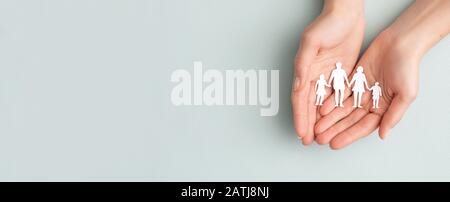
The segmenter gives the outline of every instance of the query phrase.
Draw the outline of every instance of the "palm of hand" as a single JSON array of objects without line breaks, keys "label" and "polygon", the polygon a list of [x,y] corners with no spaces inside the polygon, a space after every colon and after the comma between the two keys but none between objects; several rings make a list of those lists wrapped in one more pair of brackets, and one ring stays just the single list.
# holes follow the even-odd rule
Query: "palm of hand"
[{"label": "palm of hand", "polygon": [[[292,99],[294,118],[294,124],[297,132],[305,145],[311,144],[314,140],[314,126],[318,117],[317,108],[315,105],[315,96],[314,85],[320,74],[324,73],[327,79],[334,68],[337,61],[343,62],[343,68],[347,73],[351,72],[352,68],[356,62],[362,42],[364,33],[364,20],[360,18],[350,21],[356,23],[349,23],[341,18],[336,17],[330,14],[325,14],[320,16],[308,27],[303,36],[300,49],[297,54],[295,62],[295,71],[296,78],[293,85]],[[327,95],[330,96],[330,89],[327,89]]]},{"label": "palm of hand", "polygon": [[379,82],[382,90],[382,95],[380,99],[378,109],[374,109],[372,105],[372,97],[371,92],[365,91],[361,104],[363,108],[352,108],[353,99],[346,99],[344,108],[336,108],[319,120],[316,125],[316,130],[319,134],[317,135],[316,140],[319,144],[329,144],[332,148],[337,149],[342,148],[361,138],[370,134],[380,126],[380,137],[384,139],[388,131],[398,122],[408,106],[414,99],[417,93],[418,85],[418,62],[410,59],[414,57],[407,57],[404,51],[400,47],[382,35],[375,40],[364,54],[358,64],[364,67],[364,71],[370,88],[375,82]]}]

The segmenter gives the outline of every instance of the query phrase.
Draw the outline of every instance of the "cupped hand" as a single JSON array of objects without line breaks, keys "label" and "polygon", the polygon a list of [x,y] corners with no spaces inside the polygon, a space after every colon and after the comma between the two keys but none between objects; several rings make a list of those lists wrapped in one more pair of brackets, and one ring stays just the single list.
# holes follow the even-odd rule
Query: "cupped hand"
[{"label": "cupped hand", "polygon": [[[314,140],[314,126],[318,117],[317,107],[315,105],[315,96],[314,85],[320,74],[324,73],[327,79],[330,73],[335,67],[336,62],[341,62],[345,71],[349,74],[356,63],[363,40],[365,23],[362,11],[362,4],[360,7],[352,5],[352,11],[345,7],[344,1],[331,1],[328,6],[326,1],[324,9],[320,15],[307,27],[302,36],[299,49],[296,56],[295,61],[294,73],[295,73],[291,98],[293,110],[294,124],[297,134],[301,138],[304,145],[311,144]],[[343,6],[345,9],[334,6],[332,3],[340,3],[339,6]],[[327,88],[327,97],[331,94],[330,88]]]},{"label": "cupped hand", "polygon": [[362,103],[363,108],[353,108],[353,99],[346,99],[344,103],[344,108],[336,108],[319,120],[315,127],[317,133],[316,140],[319,144],[330,144],[331,149],[340,149],[352,143],[357,140],[370,134],[379,127],[379,134],[380,138],[384,139],[388,133],[399,121],[411,103],[416,97],[418,90],[418,76],[420,57],[412,52],[408,49],[408,44],[399,37],[393,37],[387,30],[378,36],[372,43],[359,61],[357,66],[362,66],[368,82],[369,86],[373,86],[375,82],[379,82],[382,90],[382,95],[379,101],[379,108],[377,109],[372,107],[372,96],[370,91],[367,91],[363,94]]}]

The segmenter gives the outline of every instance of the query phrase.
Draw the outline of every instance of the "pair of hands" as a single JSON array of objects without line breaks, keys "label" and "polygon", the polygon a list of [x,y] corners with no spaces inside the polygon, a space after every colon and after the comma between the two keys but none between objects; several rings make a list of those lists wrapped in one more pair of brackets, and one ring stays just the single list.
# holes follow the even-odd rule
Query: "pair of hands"
[{"label": "pair of hands", "polygon": [[[322,13],[306,28],[301,39],[300,47],[295,59],[295,71],[292,93],[292,102],[295,130],[305,146],[315,141],[320,144],[329,144],[332,149],[340,149],[365,136],[369,135],[379,127],[379,135],[383,140],[388,133],[399,121],[418,93],[418,74],[421,55],[410,48],[408,38],[397,34],[394,28],[388,28],[377,36],[359,60],[358,59],[364,36],[365,24],[362,3],[353,2],[349,6],[345,1],[339,2],[326,2]],[[373,108],[370,93],[364,93],[361,104],[364,108],[352,108],[353,99],[347,99],[351,94],[350,89],[346,89],[344,94],[344,108],[335,107],[334,96],[328,88],[323,106],[319,107],[315,106],[315,82],[323,72],[328,79],[337,61],[342,62],[342,67],[349,75],[349,80],[356,71],[356,66],[363,66],[368,83],[380,82],[383,96],[380,98],[378,110]],[[352,5],[352,11],[347,7]]]}]

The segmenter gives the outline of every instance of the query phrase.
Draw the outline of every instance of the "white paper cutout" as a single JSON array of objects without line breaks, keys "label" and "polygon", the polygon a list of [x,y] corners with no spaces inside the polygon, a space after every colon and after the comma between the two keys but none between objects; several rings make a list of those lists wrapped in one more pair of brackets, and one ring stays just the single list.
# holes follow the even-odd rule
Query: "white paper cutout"
[{"label": "white paper cutout", "polygon": [[316,101],[315,105],[317,106],[318,105],[322,106],[323,104],[323,100],[326,93],[325,86],[331,87],[331,85],[327,84],[327,80],[326,82],[324,74],[321,74],[319,80],[316,81],[315,88],[316,93],[317,97],[316,96]]},{"label": "white paper cutout", "polygon": [[328,85],[331,85],[332,80],[333,82],[333,87],[335,95],[335,107],[344,107],[343,102],[344,95],[344,91],[346,87],[346,86],[344,82],[346,82],[348,86],[349,84],[346,72],[342,68],[342,63],[338,62],[336,64],[336,68],[332,72],[329,80]]},{"label": "white paper cutout", "polygon": [[[352,92],[353,90],[354,103],[353,107],[356,108],[356,107],[361,108],[362,95],[364,94],[366,89],[372,92],[373,108],[379,108],[379,100],[382,95],[382,90],[379,84],[379,82],[375,82],[374,86],[369,88],[367,80],[362,66],[358,66],[356,72],[353,76],[351,81],[349,83],[345,70],[342,69],[342,63],[336,62],[336,68],[332,72],[328,83],[326,82],[324,74],[321,74],[319,80],[317,80],[315,85],[316,99],[315,106],[322,106],[324,97],[326,93],[325,87],[331,87],[331,82],[333,82],[333,87],[335,95],[335,107],[344,107],[343,105],[344,91],[346,87],[351,88],[353,84]],[[347,85],[344,85],[346,81]]]},{"label": "white paper cutout", "polygon": [[355,107],[362,108],[361,104],[361,100],[362,96],[365,91],[365,88],[369,89],[365,75],[363,72],[363,68],[362,66],[358,66],[357,71],[353,76],[353,77],[350,83],[349,82],[349,87],[351,87],[354,82],[354,85],[351,91],[353,91],[354,103],[353,107]]},{"label": "white paper cutout", "polygon": [[379,87],[379,82],[375,82],[375,85],[368,89],[373,92],[372,93],[373,107],[371,108],[379,108],[379,100],[382,95],[382,91],[380,85]]}]

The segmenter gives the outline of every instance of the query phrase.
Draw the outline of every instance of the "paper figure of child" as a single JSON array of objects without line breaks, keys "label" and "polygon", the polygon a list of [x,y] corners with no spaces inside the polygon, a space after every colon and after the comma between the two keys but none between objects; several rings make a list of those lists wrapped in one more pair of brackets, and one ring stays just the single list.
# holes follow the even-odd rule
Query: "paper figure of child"
[{"label": "paper figure of child", "polygon": [[336,68],[332,72],[329,80],[328,85],[331,85],[332,80],[333,82],[333,87],[335,95],[335,107],[339,106],[344,108],[343,104],[345,85],[344,81],[346,81],[347,85],[349,85],[349,84],[346,72],[342,68],[342,63],[338,62],[336,64]]},{"label": "paper figure of child", "polygon": [[382,95],[381,88],[379,85],[379,82],[375,82],[375,85],[368,89],[373,92],[372,93],[373,107],[371,108],[379,108],[379,100]]},{"label": "paper figure of child", "polygon": [[331,85],[327,84],[327,80],[326,82],[324,74],[321,74],[319,80],[318,79],[315,85],[315,89],[316,93],[317,96],[315,105],[317,106],[318,105],[322,106],[323,104],[323,100],[326,93],[325,86],[331,87]]},{"label": "paper figure of child", "polygon": [[369,89],[365,75],[363,72],[363,68],[364,67],[360,66],[357,68],[357,72],[354,74],[352,79],[349,85],[350,88],[353,83],[354,83],[354,87],[352,88],[354,99],[354,103],[353,107],[363,108],[361,106],[361,100],[362,96],[365,91],[365,88]]}]

